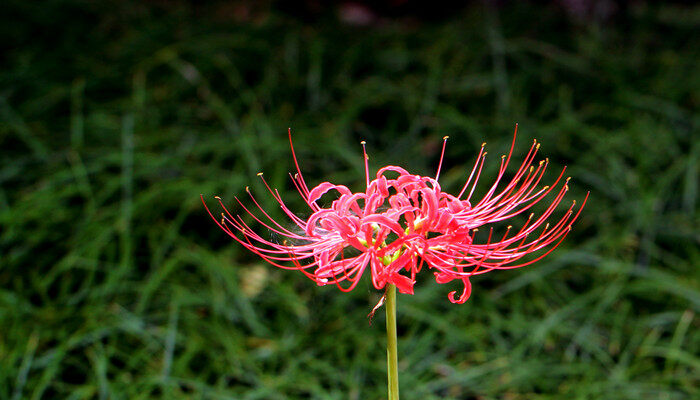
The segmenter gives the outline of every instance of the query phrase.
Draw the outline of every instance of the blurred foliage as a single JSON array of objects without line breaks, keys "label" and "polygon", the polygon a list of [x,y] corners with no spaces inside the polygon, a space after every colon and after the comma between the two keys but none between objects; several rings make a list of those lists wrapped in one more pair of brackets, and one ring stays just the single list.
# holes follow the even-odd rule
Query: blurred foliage
[{"label": "blurred foliage", "polygon": [[82,398],[380,399],[386,393],[383,316],[369,327],[366,315],[380,296],[366,279],[350,294],[315,285],[303,276],[266,266],[226,238],[205,213],[198,196],[244,196],[247,184],[263,203],[272,205],[255,175],[259,171],[300,210],[304,210],[286,174],[293,169],[285,131],[291,125],[307,182],[333,180],[359,189],[364,179],[360,140],[368,140],[371,168],[394,163],[420,174],[434,174],[442,136],[450,134],[442,185],[457,191],[484,140],[493,155],[483,178],[484,187],[509,143],[515,121],[520,123],[518,155],[537,137],[553,168],[566,165],[573,179],[569,199],[581,199],[589,189],[592,196],[573,232],[558,250],[534,267],[479,276],[468,304],[450,305],[445,295],[459,286],[437,285],[429,272],[421,277],[415,296],[399,296],[400,374],[403,399],[687,399],[699,396],[700,235],[698,231],[699,113],[699,8],[637,3],[606,23],[575,22],[556,8],[516,4],[499,9],[477,3],[442,24],[386,19],[364,27],[345,26],[329,18],[305,24],[273,10],[243,15],[223,6],[198,9],[188,3],[9,1],[0,31],[0,399]]}]

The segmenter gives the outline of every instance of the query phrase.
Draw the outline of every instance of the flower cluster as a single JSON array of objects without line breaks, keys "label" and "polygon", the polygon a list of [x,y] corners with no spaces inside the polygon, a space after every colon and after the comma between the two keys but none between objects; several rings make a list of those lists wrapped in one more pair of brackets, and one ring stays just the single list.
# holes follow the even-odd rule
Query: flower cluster
[{"label": "flower cluster", "polygon": [[[233,239],[268,262],[281,268],[299,270],[319,285],[335,284],[343,291],[353,290],[368,267],[374,288],[381,289],[388,283],[396,285],[400,292],[412,294],[417,275],[425,265],[432,270],[439,284],[461,279],[464,287],[460,295],[450,291],[448,298],[452,303],[464,303],[471,294],[470,277],[499,269],[512,269],[530,264],[549,254],[566,236],[585,203],[574,213],[575,200],[565,214],[553,223],[546,223],[568,190],[568,178],[555,190],[562,180],[565,167],[552,185],[538,187],[548,164],[547,158],[533,166],[540,145],[535,141],[517,171],[506,183],[502,183],[513,151],[517,129],[509,153],[502,156],[496,179],[481,199],[472,203],[471,199],[487,156],[483,145],[467,180],[458,195],[454,196],[443,191],[438,182],[447,136],[444,140],[436,178],[414,175],[397,166],[386,166],[378,171],[375,178],[370,180],[365,143],[362,143],[365,161],[366,188],[364,192],[353,192],[345,186],[324,182],[310,189],[303,178],[294,150],[290,131],[289,140],[297,172],[292,178],[297,189],[312,212],[308,218],[302,219],[288,208],[277,190],[271,189],[260,173],[263,182],[292,224],[278,223],[264,210],[248,190],[254,208],[247,207],[237,198],[238,205],[258,223],[282,239],[278,241],[268,240],[249,226],[240,215],[232,215],[217,196],[224,211],[218,219],[206,208],[214,220]],[[493,227],[487,230],[482,226],[509,219],[526,211],[551,193],[553,198],[545,210],[538,216],[531,214],[519,229],[508,226],[504,234],[494,237]],[[319,198],[333,191],[338,197],[327,207],[319,206]],[[531,253],[540,254],[532,259],[520,260]]]}]

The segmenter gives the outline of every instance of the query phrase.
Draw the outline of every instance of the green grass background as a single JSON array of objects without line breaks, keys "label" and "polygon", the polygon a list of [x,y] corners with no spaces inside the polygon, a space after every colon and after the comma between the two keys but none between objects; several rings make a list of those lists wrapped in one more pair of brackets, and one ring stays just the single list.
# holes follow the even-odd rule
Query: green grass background
[{"label": "green grass background", "polygon": [[302,275],[265,266],[226,237],[207,216],[198,197],[220,195],[230,204],[250,186],[263,203],[275,209],[255,174],[261,170],[298,210],[304,210],[286,174],[294,168],[286,141],[287,126],[294,130],[298,157],[310,185],[329,179],[360,190],[364,179],[360,140],[367,140],[371,169],[394,163],[417,173],[434,175],[442,136],[450,136],[441,182],[456,192],[485,140],[491,155],[481,189],[493,178],[499,153],[507,149],[515,122],[521,124],[516,153],[522,156],[536,137],[551,162],[550,180],[564,164],[573,178],[568,199],[580,199],[591,190],[590,201],[566,242],[549,257],[532,267],[476,277],[472,298],[464,305],[451,305],[445,295],[460,285],[437,285],[429,271],[420,276],[415,296],[399,295],[398,311],[401,393],[403,399],[698,399],[700,379],[700,236],[698,229],[700,46],[700,8],[635,4],[607,22],[576,21],[556,8],[514,4],[495,9],[478,3],[442,22],[391,21],[365,28],[344,26],[331,18],[307,23],[264,8],[249,21],[239,21],[225,8],[188,6],[184,3],[9,2],[0,26],[0,399],[141,399],[380,399],[386,395],[384,316],[369,327],[366,315],[380,296],[366,278],[351,294],[316,286]]}]

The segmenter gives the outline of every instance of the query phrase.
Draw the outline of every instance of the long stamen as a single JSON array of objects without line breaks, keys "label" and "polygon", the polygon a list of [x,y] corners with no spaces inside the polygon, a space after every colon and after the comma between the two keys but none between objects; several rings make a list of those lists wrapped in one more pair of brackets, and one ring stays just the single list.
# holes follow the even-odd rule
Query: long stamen
[{"label": "long stamen", "polygon": [[468,178],[463,187],[459,193],[456,197],[460,199],[466,190],[470,183],[479,164],[482,160],[482,155],[484,151],[485,145],[486,147],[486,142],[484,142],[481,146],[480,151],[476,159],[476,161]]},{"label": "long stamen", "polygon": [[367,187],[369,187],[370,181],[369,177],[368,160],[369,158],[367,154],[366,147],[366,140],[365,142],[364,140],[360,142],[362,146],[363,150],[363,154],[365,170],[366,182]]},{"label": "long stamen", "polygon": [[444,136],[443,139],[443,144],[439,162],[435,179],[435,181],[438,181],[439,179],[441,168],[445,152],[447,139],[450,137],[448,136]]},{"label": "long stamen", "polygon": [[305,192],[308,193],[308,188],[304,180],[303,179],[302,175],[296,155],[294,150],[291,131],[291,128],[288,128],[288,133],[291,151],[296,168],[298,172],[298,175],[300,183]]}]

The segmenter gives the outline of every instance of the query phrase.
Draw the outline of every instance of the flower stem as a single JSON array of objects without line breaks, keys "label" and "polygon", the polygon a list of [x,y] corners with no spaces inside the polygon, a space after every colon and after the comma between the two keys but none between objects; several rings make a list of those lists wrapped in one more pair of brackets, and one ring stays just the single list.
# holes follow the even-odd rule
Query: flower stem
[{"label": "flower stem", "polygon": [[396,313],[396,286],[392,284],[386,284],[386,301],[385,305],[386,309],[387,343],[387,350],[388,400],[399,400],[398,367],[397,342]]}]

